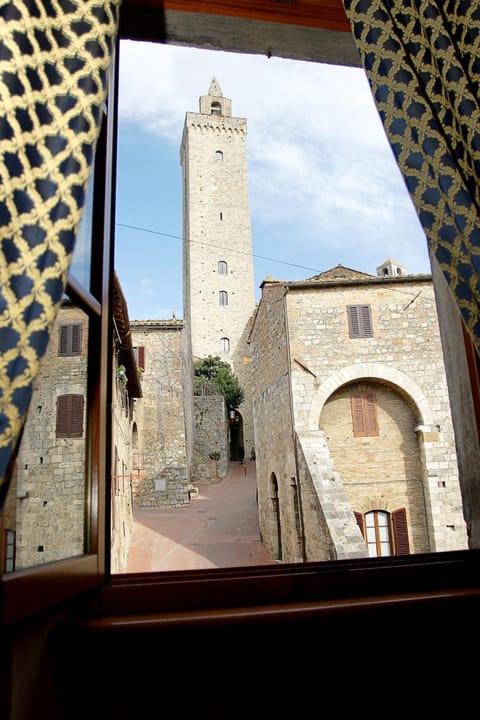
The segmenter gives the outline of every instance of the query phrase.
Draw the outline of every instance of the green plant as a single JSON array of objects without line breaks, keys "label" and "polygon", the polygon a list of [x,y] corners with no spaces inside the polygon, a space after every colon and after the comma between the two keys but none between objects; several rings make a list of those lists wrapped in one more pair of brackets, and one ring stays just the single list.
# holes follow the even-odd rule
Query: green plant
[{"label": "green plant", "polygon": [[220,452],[218,451],[214,451],[210,453],[209,454],[209,458],[213,460],[218,461],[220,458]]},{"label": "green plant", "polygon": [[219,356],[210,356],[194,362],[194,391],[196,395],[209,394],[216,391],[223,395],[228,409],[236,409],[240,406],[244,399],[244,392],[237,377],[233,373],[230,365],[222,360]]}]

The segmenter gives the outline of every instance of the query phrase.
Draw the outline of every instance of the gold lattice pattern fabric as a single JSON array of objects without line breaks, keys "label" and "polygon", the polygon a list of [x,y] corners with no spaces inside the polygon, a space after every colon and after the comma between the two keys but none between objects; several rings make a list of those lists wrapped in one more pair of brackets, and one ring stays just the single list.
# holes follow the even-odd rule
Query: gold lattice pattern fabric
[{"label": "gold lattice pattern fabric", "polygon": [[107,91],[107,80],[117,29],[120,0],[0,0],[0,502],[5,494],[7,469],[23,425],[40,361],[46,349],[52,324],[61,300],[83,206]]},{"label": "gold lattice pattern fabric", "polygon": [[426,234],[429,245],[445,276],[472,337],[480,350],[480,119],[479,96],[480,68],[480,3],[468,0],[343,0],[385,130]]}]

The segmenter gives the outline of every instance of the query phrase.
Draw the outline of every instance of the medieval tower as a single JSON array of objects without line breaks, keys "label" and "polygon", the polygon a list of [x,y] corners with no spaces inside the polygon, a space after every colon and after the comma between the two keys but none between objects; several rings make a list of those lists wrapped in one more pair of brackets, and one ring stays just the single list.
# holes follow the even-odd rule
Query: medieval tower
[{"label": "medieval tower", "polygon": [[184,318],[191,340],[191,351],[193,359],[216,356],[229,363],[240,382],[245,394],[245,399],[235,417],[236,427],[231,427],[235,437],[233,457],[239,444],[244,444],[247,454],[254,445],[250,385],[248,375],[250,359],[246,340],[255,306],[255,296],[246,151],[247,122],[245,118],[232,117],[231,100],[224,97],[218,81],[214,78],[211,82],[208,94],[200,97],[198,113],[186,112],[180,156],[183,173],[183,260]]}]

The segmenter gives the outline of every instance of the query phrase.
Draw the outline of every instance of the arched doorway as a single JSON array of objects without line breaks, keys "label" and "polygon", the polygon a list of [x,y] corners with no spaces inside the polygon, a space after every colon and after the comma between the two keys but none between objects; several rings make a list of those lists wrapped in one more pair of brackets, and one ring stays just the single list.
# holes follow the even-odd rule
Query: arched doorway
[{"label": "arched doorway", "polygon": [[230,449],[230,461],[239,461],[243,458],[240,457],[240,447],[244,448],[243,427],[243,416],[236,410],[229,410],[229,427]]}]

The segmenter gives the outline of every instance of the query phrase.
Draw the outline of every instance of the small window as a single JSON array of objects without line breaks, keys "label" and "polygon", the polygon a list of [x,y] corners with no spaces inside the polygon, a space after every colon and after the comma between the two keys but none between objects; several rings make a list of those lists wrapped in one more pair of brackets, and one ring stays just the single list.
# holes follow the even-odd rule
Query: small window
[{"label": "small window", "polygon": [[58,356],[76,356],[81,354],[82,350],[82,323],[76,323],[70,324],[61,325],[59,329]]},{"label": "small window", "polygon": [[16,535],[15,531],[6,528],[5,533],[5,555],[4,572],[13,572],[15,569],[15,547]]},{"label": "small window", "polygon": [[230,348],[230,343],[229,338],[225,337],[224,337],[222,338],[221,339],[221,350],[224,352],[229,352]]},{"label": "small window", "polygon": [[56,438],[67,437],[82,437],[83,433],[83,409],[84,399],[83,395],[73,394],[57,396]]},{"label": "small window", "polygon": [[351,305],[346,308],[347,310],[350,338],[373,337],[373,328],[371,314],[371,309],[369,305]]},{"label": "small window", "polygon": [[220,291],[219,294],[219,305],[223,306],[227,306],[228,304],[228,293],[225,291]]},{"label": "small window", "polygon": [[223,152],[219,150],[218,149],[215,153],[215,160],[218,161],[223,161]]},{"label": "small window", "polygon": [[219,261],[218,264],[218,273],[222,275],[226,275],[228,271],[227,262],[225,261]]},{"label": "small window", "polygon": [[137,368],[145,370],[145,346],[134,346],[133,351],[134,357]]},{"label": "small window", "polygon": [[354,437],[378,436],[379,432],[377,416],[377,403],[375,394],[367,387],[358,386],[352,393],[351,401],[353,428],[353,433]]},{"label": "small window", "polygon": [[215,101],[211,103],[211,114],[213,115],[220,116],[221,114],[221,106],[219,102]]},{"label": "small window", "polygon": [[368,549],[369,557],[376,557],[394,555],[401,555],[410,554],[409,546],[407,520],[405,508],[400,508],[391,513],[377,510],[368,512],[364,515],[355,511],[357,523],[367,543]]}]

